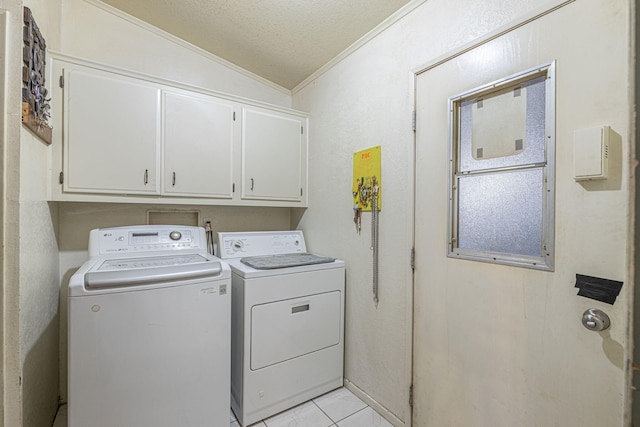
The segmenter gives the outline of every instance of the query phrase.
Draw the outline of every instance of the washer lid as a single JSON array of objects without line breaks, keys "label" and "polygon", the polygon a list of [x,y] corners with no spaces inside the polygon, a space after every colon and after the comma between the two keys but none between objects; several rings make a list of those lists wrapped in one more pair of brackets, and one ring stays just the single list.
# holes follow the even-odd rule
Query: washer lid
[{"label": "washer lid", "polygon": [[220,276],[223,269],[220,261],[193,254],[189,255],[157,257],[113,260],[109,259],[97,264],[97,267],[86,273],[84,277],[84,285],[89,290],[94,289],[113,288],[137,286],[151,286],[169,282],[216,277]]},{"label": "washer lid", "polygon": [[105,271],[126,270],[140,268],[163,267],[208,262],[207,258],[198,254],[186,254],[184,255],[175,255],[148,257],[113,259],[108,259],[101,263],[95,270],[98,271]]},{"label": "washer lid", "polygon": [[154,288],[173,286],[180,286],[192,280],[209,281],[229,280],[231,273],[227,263],[212,255],[205,253],[203,254],[176,254],[161,256],[154,256],[131,258],[125,257],[116,259],[110,258],[103,258],[91,259],[84,263],[69,280],[69,297],[129,291],[148,290]]}]

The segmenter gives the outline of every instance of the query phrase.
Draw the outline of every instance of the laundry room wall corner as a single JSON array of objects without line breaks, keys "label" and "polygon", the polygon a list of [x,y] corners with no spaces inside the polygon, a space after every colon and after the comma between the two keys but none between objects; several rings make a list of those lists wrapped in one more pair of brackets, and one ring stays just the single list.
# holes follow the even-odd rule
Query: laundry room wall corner
[{"label": "laundry room wall corner", "polygon": [[[33,132],[22,126],[20,137],[19,170],[20,181],[19,190],[19,232],[20,324],[22,376],[22,427],[37,427],[50,424],[55,416],[59,400],[59,280],[58,246],[56,238],[57,219],[57,208],[47,203],[47,185],[49,177],[49,164],[50,146],[46,144]],[[60,42],[61,0],[24,0],[23,5],[31,10],[33,18],[46,42],[47,48],[59,49]],[[45,87],[50,89],[53,82],[45,81]]]},{"label": "laundry room wall corner", "polygon": [[0,371],[2,375],[2,416],[0,426],[20,425],[22,414],[22,398],[19,378],[21,374],[20,344],[19,269],[19,145],[21,126],[19,121],[21,90],[20,85],[12,82],[20,81],[21,71],[21,45],[15,41],[12,35],[18,32],[22,24],[20,2],[0,0],[0,17],[2,26],[0,63],[3,69],[0,78],[2,82],[2,89],[0,93],[0,107],[2,114],[0,125],[1,160],[3,165],[16,165],[12,167],[5,167],[0,171],[4,185],[0,187],[2,198],[0,213],[2,224],[0,231],[3,243],[1,247],[3,276],[2,281],[2,360],[0,364]]},{"label": "laundry room wall corner", "polygon": [[[309,137],[309,206],[295,225],[305,233],[309,247],[316,253],[326,253],[344,260],[347,271],[345,325],[345,378],[393,414],[392,421],[398,425],[411,425],[412,410],[409,404],[409,391],[412,384],[413,276],[410,262],[413,243],[414,199],[413,188],[414,135],[411,122],[415,103],[412,71],[452,50],[508,24],[515,19],[540,8],[540,2],[516,0],[459,1],[431,0],[424,3],[373,39],[331,67],[293,95],[293,107],[308,112],[313,121]],[[382,153],[383,208],[380,214],[380,301],[377,308],[373,301],[372,286],[371,216],[363,212],[361,232],[357,232],[353,222],[352,175],[352,157],[354,152],[380,145]],[[561,1],[544,2],[549,7]],[[415,222],[422,220],[416,213]],[[434,233],[446,233],[438,228]]]}]

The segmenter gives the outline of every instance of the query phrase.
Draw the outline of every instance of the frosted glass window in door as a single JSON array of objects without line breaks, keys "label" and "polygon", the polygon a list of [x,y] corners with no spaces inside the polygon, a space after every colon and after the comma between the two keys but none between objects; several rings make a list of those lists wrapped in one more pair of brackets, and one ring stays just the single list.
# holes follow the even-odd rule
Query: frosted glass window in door
[{"label": "frosted glass window in door", "polygon": [[451,127],[450,138],[450,206],[448,256],[467,259],[549,270],[553,270],[554,224],[554,63],[515,75],[450,98]]},{"label": "frosted glass window in door", "polygon": [[472,176],[459,180],[458,248],[542,257],[543,169],[521,171]]},{"label": "frosted glass window in door", "polygon": [[460,171],[470,171],[540,163],[545,161],[545,110],[546,92],[545,77],[541,76],[536,78],[472,97],[460,102],[459,121]]}]

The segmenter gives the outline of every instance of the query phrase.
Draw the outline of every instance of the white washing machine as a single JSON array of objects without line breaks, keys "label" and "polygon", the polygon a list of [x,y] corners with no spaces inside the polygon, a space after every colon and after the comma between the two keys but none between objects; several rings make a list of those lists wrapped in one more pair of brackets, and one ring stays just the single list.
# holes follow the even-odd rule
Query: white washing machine
[{"label": "white washing machine", "polygon": [[246,426],[304,402],[343,385],[344,311],[345,266],[343,261],[307,254],[302,231],[282,231],[278,232],[256,232],[218,233],[219,256],[230,264],[232,271],[232,339],[231,406],[241,425]]},{"label": "white washing machine", "polygon": [[68,351],[68,427],[183,427],[224,426],[229,424],[230,385],[230,269],[226,263],[208,253],[204,229],[196,227],[153,225],[97,229],[90,232],[89,259],[72,277],[69,286]]}]

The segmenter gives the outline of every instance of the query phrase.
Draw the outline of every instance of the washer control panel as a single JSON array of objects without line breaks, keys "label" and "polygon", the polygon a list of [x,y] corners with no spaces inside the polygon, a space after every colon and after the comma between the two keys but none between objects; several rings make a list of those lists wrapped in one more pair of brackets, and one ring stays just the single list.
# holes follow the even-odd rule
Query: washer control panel
[{"label": "washer control panel", "polygon": [[146,226],[118,227],[92,230],[90,234],[90,256],[116,253],[120,254],[163,251],[192,250],[206,249],[206,242],[204,237],[204,229],[199,227],[179,226],[163,226],[150,225]]},{"label": "washer control panel", "polygon": [[306,252],[306,247],[302,231],[296,230],[294,231],[258,232],[224,232],[218,233],[218,237],[219,257],[223,259],[248,257],[253,256],[271,255],[293,253],[302,253]]}]

